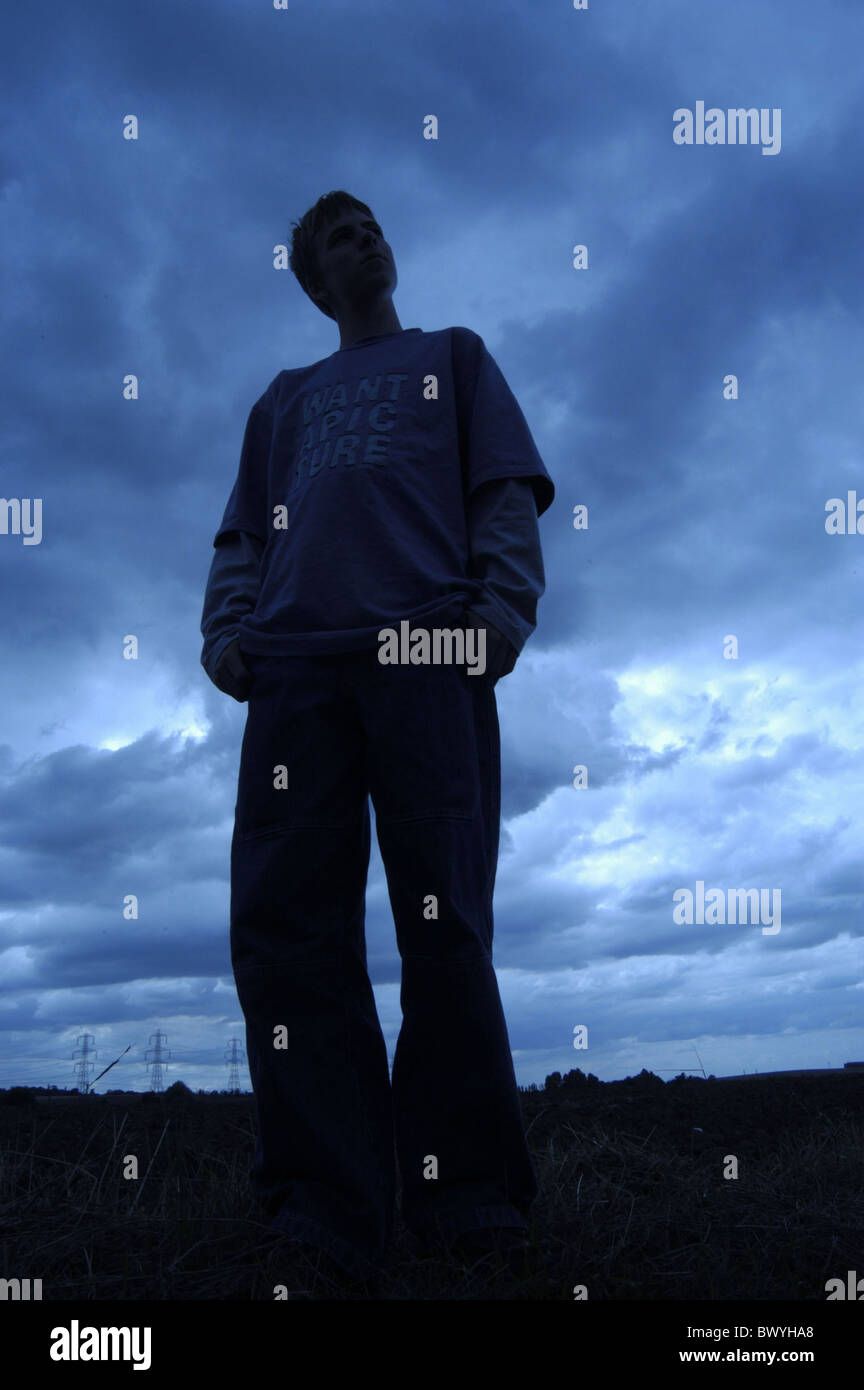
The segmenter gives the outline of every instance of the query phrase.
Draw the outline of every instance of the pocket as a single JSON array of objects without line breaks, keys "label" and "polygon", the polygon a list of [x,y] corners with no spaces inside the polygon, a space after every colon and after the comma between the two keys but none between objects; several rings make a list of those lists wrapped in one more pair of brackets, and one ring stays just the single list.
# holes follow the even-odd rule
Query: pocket
[{"label": "pocket", "polygon": [[260,693],[271,684],[274,675],[279,669],[279,657],[241,651],[241,655],[248,674],[245,683],[245,688],[250,698]]},{"label": "pocket", "polygon": [[263,659],[256,654],[240,650],[240,656],[247,673],[240,683],[243,694],[242,698],[247,699],[258,684],[260,679],[260,663]]},{"label": "pocket", "polygon": [[264,656],[239,649],[239,653],[244,666],[250,675],[256,675],[267,663],[272,661],[271,657]]}]

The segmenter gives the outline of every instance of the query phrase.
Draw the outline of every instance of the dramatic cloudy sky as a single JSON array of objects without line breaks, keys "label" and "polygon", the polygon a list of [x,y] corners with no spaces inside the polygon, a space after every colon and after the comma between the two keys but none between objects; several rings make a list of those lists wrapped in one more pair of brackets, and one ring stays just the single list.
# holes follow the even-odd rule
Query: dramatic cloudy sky
[{"label": "dramatic cloudy sky", "polygon": [[[72,1053],[82,1032],[95,1036],[99,1068],[134,1045],[100,1086],[146,1087],[145,1048],[161,1028],[173,1057],[166,1076],[199,1088],[226,1085],[225,1043],[245,1037],[228,955],[229,853],[244,707],[214,689],[199,664],[203,591],[249,408],[280,369],[304,365],[335,351],[338,331],[273,264],[273,249],[320,193],[343,186],[373,206],[398,261],[397,312],[404,327],[468,326],[481,334],[520,401],[558,492],[540,524],[548,581],[537,628],[514,673],[498,685],[504,797],[494,953],[520,1083],[578,1066],[608,1080],[648,1068],[662,1075],[834,1066],[862,1057],[862,536],[825,534],[826,501],[864,487],[862,460],[862,10],[859,0],[606,3],[384,3],[116,4],[93,0],[14,14],[5,37],[2,173],[3,256],[2,494],[43,500],[41,543],[0,534],[3,622],[0,674],[0,1083],[74,1084]],[[672,112],[698,103],[782,111],[780,152],[749,146],[675,144]],[[706,887],[780,890],[782,928],[673,922],[673,892]],[[368,888],[368,958],[391,1058],[399,1024],[399,959],[377,846]],[[138,374],[141,400],[123,401],[121,379]],[[121,657],[127,633],[139,636],[140,660]],[[127,893],[142,903],[137,922],[121,916]],[[139,117],[139,140],[121,138],[126,115]],[[438,141],[422,138],[427,114],[439,117]],[[588,506],[588,530],[573,529],[576,505]],[[588,246],[588,269],[573,268],[575,245]],[[578,1024],[588,1026],[588,1050],[572,1048]],[[723,398],[727,375],[738,377],[738,399]],[[573,788],[574,766],[587,767],[588,787]]]}]

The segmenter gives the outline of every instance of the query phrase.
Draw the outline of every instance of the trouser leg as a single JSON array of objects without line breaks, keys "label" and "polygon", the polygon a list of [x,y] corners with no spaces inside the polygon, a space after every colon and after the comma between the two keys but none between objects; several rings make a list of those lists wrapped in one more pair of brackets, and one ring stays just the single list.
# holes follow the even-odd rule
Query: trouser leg
[{"label": "trouser leg", "polygon": [[492,959],[492,904],[500,821],[500,745],[493,683],[455,666],[381,666],[374,655],[355,663],[357,691],[368,743],[370,786],[402,963],[402,1025],[395,1052],[392,1081],[396,1142],[402,1179],[402,1213],[407,1225],[418,1234],[452,1236],[480,1226],[521,1225],[537,1191],[536,1176],[527,1148],[506,1025]]},{"label": "trouser leg", "polygon": [[246,658],[254,677],[242,749],[232,850],[231,949],[237,991],[246,1020],[247,1049],[256,1102],[258,1133],[252,1187],[284,1231],[321,1245],[348,1267],[359,1269],[382,1253],[391,1232],[395,1187],[392,1106],[386,1049],[366,968],[364,921],[370,831],[361,737],[342,692],[340,663],[333,658]]}]

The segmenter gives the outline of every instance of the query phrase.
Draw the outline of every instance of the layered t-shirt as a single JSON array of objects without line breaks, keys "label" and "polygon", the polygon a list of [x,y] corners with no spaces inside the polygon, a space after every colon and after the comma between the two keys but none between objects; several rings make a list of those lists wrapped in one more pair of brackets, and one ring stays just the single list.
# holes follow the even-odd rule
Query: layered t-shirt
[{"label": "layered t-shirt", "polygon": [[306,368],[279,372],[248,416],[236,481],[214,540],[216,546],[238,532],[256,539],[261,562],[255,606],[235,622],[241,649],[264,655],[356,650],[378,644],[379,631],[407,618],[414,626],[451,626],[466,607],[482,608],[489,596],[471,564],[470,512],[479,491],[494,480],[519,479],[532,489],[538,517],[552,503],[555,488],[539,455],[521,409],[482,339],[470,329],[454,327],[430,333],[414,328],[361,340]]}]

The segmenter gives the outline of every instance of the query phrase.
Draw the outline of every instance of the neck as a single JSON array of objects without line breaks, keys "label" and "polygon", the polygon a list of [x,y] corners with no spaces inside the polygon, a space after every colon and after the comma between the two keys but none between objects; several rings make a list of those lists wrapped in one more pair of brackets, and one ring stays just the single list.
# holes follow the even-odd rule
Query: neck
[{"label": "neck", "polygon": [[402,332],[402,327],[391,300],[370,311],[348,311],[339,319],[340,337],[340,348],[350,347],[355,342],[367,338],[390,333]]}]

